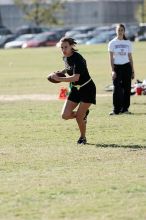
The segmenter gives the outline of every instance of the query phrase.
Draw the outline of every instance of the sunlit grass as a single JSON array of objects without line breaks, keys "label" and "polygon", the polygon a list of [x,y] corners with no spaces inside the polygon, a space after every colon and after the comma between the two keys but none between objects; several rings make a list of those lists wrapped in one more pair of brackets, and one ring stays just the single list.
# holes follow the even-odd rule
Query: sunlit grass
[{"label": "sunlit grass", "polygon": [[[146,125],[145,120],[146,114],[145,103],[145,96],[132,96],[130,110],[134,114],[111,117],[108,114],[112,107],[112,96],[103,97],[97,96],[97,106],[92,106],[88,119],[87,136],[88,144],[84,146],[77,146],[76,144],[79,134],[75,120],[63,121],[59,115],[64,101],[57,100],[53,101],[14,101],[12,102],[0,101],[0,139],[0,219],[5,220],[72,220],[146,220],[146,168],[145,164],[146,160]],[[1,70],[0,94],[57,94],[61,85],[54,85],[47,82],[45,76],[46,73],[62,67],[62,60],[56,48],[44,48],[46,49],[22,50],[14,50],[0,51]],[[105,93],[104,86],[111,83],[106,44],[94,47],[80,47],[80,51],[87,57],[92,74],[97,86],[97,93]],[[137,78],[144,79],[144,75],[145,65],[144,61],[145,55],[145,44],[135,44],[135,69],[140,72]],[[5,65],[11,59],[13,62],[12,67]],[[140,50],[143,55],[140,60]]]},{"label": "sunlit grass", "polygon": [[[53,47],[47,47],[49,48],[24,49],[0,50],[0,56],[1,70],[0,74],[1,78],[0,94],[30,94],[47,93],[54,94],[58,93],[60,86],[67,86],[67,84],[59,84],[55,85],[47,82],[46,78],[49,73],[54,71],[59,70],[64,68],[64,64],[62,59],[62,55],[59,48]],[[109,58],[107,50],[107,44],[101,44],[103,45],[85,46],[78,46],[79,52],[86,58],[88,66],[89,71],[97,86],[97,93],[103,93],[106,85],[111,84],[111,68],[109,62]],[[134,50],[133,55],[135,70],[136,78],[141,79],[141,80],[145,79],[145,71],[146,67],[145,56],[146,45],[144,41],[144,43],[133,43]]]}]

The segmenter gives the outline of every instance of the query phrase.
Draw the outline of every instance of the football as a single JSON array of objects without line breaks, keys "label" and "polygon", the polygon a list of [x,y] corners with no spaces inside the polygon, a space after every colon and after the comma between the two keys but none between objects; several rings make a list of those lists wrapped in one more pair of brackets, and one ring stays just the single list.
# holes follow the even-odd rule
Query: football
[{"label": "football", "polygon": [[48,80],[49,81],[53,83],[60,83],[60,81],[57,81],[52,78],[53,75],[55,74],[60,77],[65,77],[67,76],[63,73],[58,71],[56,72],[50,73],[47,78]]}]

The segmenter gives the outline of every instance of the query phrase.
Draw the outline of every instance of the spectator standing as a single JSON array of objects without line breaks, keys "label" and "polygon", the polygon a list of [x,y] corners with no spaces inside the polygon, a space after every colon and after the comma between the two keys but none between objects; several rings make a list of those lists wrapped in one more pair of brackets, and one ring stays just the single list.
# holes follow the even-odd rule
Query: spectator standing
[{"label": "spectator standing", "polygon": [[110,61],[112,72],[112,78],[114,87],[113,94],[113,111],[108,114],[113,115],[118,115],[119,113],[130,114],[132,113],[130,112],[129,111],[130,102],[131,86],[131,80],[135,77],[133,64],[132,51],[132,46],[130,41],[126,38],[125,33],[125,26],[122,24],[118,24],[116,28],[116,34],[117,36],[109,42],[108,46],[108,50],[110,55]]}]

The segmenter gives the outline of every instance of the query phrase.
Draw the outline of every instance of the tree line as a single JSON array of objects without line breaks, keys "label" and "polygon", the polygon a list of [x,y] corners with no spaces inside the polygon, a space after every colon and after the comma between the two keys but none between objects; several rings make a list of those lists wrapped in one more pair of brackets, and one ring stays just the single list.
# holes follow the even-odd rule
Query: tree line
[{"label": "tree line", "polygon": [[15,4],[23,11],[25,19],[26,19],[33,22],[36,26],[38,26],[42,24],[52,25],[56,25],[63,24],[63,21],[60,20],[57,15],[58,15],[64,11],[64,5],[65,1],[59,0],[49,0],[51,1],[45,0],[14,0]]},{"label": "tree line", "polygon": [[[65,4],[66,0],[22,0],[14,0],[14,2],[22,11],[24,15],[25,19],[26,19],[32,22],[37,26],[42,25],[40,24],[53,25],[59,25],[63,24],[63,19],[62,21],[59,15],[65,11]],[[136,11],[136,15],[138,22],[146,22],[146,0],[141,0],[138,6]],[[2,24],[1,13],[0,14],[0,24]]]}]

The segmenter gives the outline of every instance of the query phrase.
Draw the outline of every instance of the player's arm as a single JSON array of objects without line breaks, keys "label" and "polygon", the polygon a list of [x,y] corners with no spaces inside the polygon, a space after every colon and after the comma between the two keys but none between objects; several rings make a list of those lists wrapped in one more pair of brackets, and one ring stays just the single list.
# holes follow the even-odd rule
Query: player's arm
[{"label": "player's arm", "polygon": [[128,53],[129,60],[131,65],[132,70],[132,74],[131,78],[134,79],[135,77],[134,69],[133,62],[132,54],[130,53]]},{"label": "player's arm", "polygon": [[74,74],[71,76],[63,77],[59,77],[56,75],[52,76],[53,79],[57,81],[64,82],[75,82],[79,80],[80,74]]},{"label": "player's arm", "polygon": [[116,77],[116,72],[114,70],[114,63],[113,52],[110,51],[109,55],[110,57],[110,61],[112,72],[112,79],[114,80]]}]

